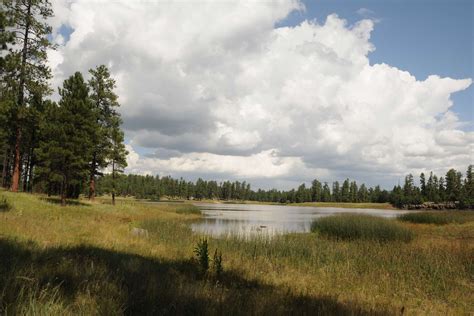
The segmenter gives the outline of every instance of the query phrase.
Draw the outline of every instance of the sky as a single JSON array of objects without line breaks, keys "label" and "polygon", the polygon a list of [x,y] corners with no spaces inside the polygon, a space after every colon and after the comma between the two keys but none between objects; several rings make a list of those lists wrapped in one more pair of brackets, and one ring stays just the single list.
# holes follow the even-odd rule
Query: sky
[{"label": "sky", "polygon": [[55,88],[76,71],[85,73],[99,64],[107,65],[116,81],[128,152],[128,173],[170,175],[188,179],[245,180],[254,187],[288,189],[315,178],[329,182],[347,178],[388,188],[401,181],[407,173],[434,172],[443,175],[450,167],[463,171],[474,162],[473,10],[473,1],[389,1],[299,1],[295,0],[261,1],[134,1],[52,0],[55,17],[50,21],[53,27],[53,40],[59,48],[48,53],[53,74],[52,84]]}]

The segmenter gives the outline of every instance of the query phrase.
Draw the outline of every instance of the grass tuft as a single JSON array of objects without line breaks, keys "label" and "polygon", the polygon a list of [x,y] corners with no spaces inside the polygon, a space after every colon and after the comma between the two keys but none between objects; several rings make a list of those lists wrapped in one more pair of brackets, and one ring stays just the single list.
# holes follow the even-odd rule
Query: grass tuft
[{"label": "grass tuft", "polygon": [[175,212],[179,214],[192,214],[199,215],[201,214],[201,210],[197,206],[190,204],[186,204],[182,205],[176,206]]},{"label": "grass tuft", "polygon": [[381,242],[394,241],[399,241],[408,242],[412,240],[414,236],[410,230],[391,220],[367,215],[347,214],[340,215],[330,216],[315,220],[312,224],[311,231],[320,233],[321,235],[337,239],[348,240],[354,240],[359,239],[381,241]]},{"label": "grass tuft", "polygon": [[10,210],[11,210],[11,206],[7,199],[4,197],[0,197],[0,212],[6,212]]},{"label": "grass tuft", "polygon": [[401,215],[397,218],[401,221],[414,223],[421,224],[427,224],[444,225],[453,223],[458,224],[462,224],[474,221],[474,212],[470,211],[443,211],[439,212],[433,211],[435,212],[423,212],[409,213]]}]

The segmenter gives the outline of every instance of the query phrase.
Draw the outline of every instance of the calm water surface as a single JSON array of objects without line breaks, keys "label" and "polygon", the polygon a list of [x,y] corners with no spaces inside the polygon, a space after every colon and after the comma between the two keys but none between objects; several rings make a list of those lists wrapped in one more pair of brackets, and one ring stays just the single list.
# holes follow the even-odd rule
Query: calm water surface
[{"label": "calm water surface", "polygon": [[191,225],[193,231],[208,234],[214,236],[236,235],[245,237],[255,235],[271,235],[294,232],[309,232],[312,221],[318,218],[343,213],[347,213],[370,214],[370,215],[393,218],[408,211],[394,210],[359,209],[312,207],[269,205],[243,204],[218,204],[196,203],[195,205],[201,208],[204,218],[200,221]]}]

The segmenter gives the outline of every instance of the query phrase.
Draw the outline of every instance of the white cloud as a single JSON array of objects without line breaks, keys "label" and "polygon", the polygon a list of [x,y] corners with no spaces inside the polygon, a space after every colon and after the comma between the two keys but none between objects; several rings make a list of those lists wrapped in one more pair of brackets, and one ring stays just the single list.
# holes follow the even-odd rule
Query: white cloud
[{"label": "white cloud", "polygon": [[[85,71],[99,64],[108,64],[117,81],[126,133],[130,141],[129,172],[217,175],[242,178],[265,179],[270,187],[273,180],[290,179],[299,182],[318,176],[328,180],[348,176],[376,184],[384,174],[387,184],[409,171],[418,172],[423,169],[465,168],[473,159],[473,133],[460,131],[461,122],[451,111],[451,94],[468,88],[472,79],[455,80],[434,75],[420,81],[409,73],[386,64],[370,65],[368,54],[375,49],[369,38],[375,23],[370,20],[362,20],[352,26],[336,15],[330,15],[323,24],[305,21],[294,27],[274,27],[293,10],[303,10],[303,5],[295,1],[263,2],[240,1],[206,2],[90,1],[57,2],[53,3],[60,13],[53,24],[57,30],[64,23],[74,30],[68,42],[55,53],[51,53],[56,85],[76,70]],[[140,147],[159,148],[167,153],[166,157],[144,157],[132,149]]]}]

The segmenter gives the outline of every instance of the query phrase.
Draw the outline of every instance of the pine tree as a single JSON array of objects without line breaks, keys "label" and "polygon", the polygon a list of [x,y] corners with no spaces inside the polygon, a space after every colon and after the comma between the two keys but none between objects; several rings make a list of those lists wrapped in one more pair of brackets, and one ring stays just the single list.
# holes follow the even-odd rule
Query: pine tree
[{"label": "pine tree", "polygon": [[38,176],[52,185],[60,187],[61,202],[64,206],[66,196],[74,196],[78,194],[77,188],[84,182],[88,173],[88,164],[91,159],[93,137],[96,133],[97,126],[94,120],[95,116],[93,106],[88,94],[88,88],[81,73],[77,72],[72,76],[63,82],[63,88],[58,89],[61,97],[59,106],[53,105],[48,107],[46,115],[48,119],[42,122],[42,140],[37,151],[39,161]]},{"label": "pine tree", "polygon": [[121,121],[119,117],[115,116],[112,120],[111,137],[111,141],[112,147],[108,159],[110,163],[112,171],[112,204],[115,205],[116,185],[116,179],[118,174],[123,172],[123,169],[127,166],[126,157],[128,153],[125,148],[124,141],[124,135],[120,127]]},{"label": "pine tree", "polygon": [[48,0],[4,0],[6,16],[10,18],[10,25],[13,36],[14,43],[11,47],[8,54],[5,59],[5,71],[7,73],[10,89],[14,90],[15,100],[15,107],[13,108],[12,123],[12,127],[15,132],[14,148],[13,152],[14,156],[13,171],[11,189],[13,192],[17,192],[19,187],[21,163],[21,155],[22,135],[24,123],[25,109],[28,105],[33,95],[45,95],[50,92],[48,81],[51,77],[49,68],[47,66],[47,48],[54,48],[47,38],[51,31],[51,27],[44,21],[53,15],[51,6]]},{"label": "pine tree", "polygon": [[101,174],[100,170],[104,169],[108,164],[108,157],[112,148],[112,138],[113,128],[118,129],[121,127],[115,125],[120,123],[119,113],[114,109],[119,106],[118,98],[114,91],[116,84],[114,79],[110,77],[109,71],[105,65],[101,65],[94,69],[88,70],[92,77],[88,82],[91,92],[91,98],[95,107],[96,121],[98,125],[96,139],[93,144],[92,153],[92,158],[90,162],[89,187],[89,198],[94,200],[95,194],[95,184],[96,176]]}]

